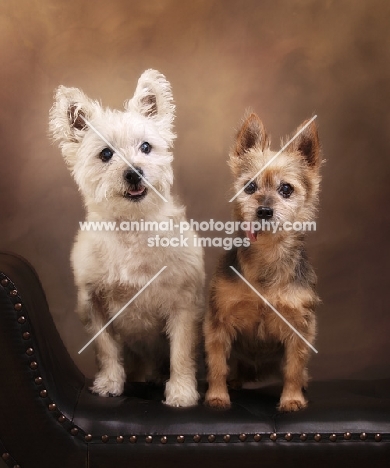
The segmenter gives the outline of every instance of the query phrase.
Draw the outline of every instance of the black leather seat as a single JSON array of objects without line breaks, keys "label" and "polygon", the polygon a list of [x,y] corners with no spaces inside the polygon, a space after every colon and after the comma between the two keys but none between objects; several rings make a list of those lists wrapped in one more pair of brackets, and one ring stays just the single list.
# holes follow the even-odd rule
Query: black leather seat
[{"label": "black leather seat", "polygon": [[128,386],[124,395],[116,398],[99,398],[88,391],[89,383],[74,364],[63,344],[52,320],[43,291],[36,273],[26,261],[15,255],[0,254],[0,385],[0,454],[8,466],[26,468],[171,467],[177,463],[187,468],[194,467],[286,467],[304,466],[315,467],[384,467],[390,466],[390,380],[312,382],[309,389],[310,407],[297,413],[280,414],[275,410],[280,392],[279,386],[231,392],[233,407],[227,411],[215,411],[200,405],[189,409],[165,407],[162,403],[163,389],[138,382]]}]

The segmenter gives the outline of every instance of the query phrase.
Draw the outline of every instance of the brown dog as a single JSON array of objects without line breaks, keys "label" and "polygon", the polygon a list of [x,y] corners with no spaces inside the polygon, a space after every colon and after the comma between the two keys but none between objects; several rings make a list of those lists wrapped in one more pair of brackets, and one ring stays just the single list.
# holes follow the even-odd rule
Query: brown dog
[{"label": "brown dog", "polygon": [[[284,382],[282,393],[278,407],[280,411],[296,411],[306,406],[307,402],[302,391],[308,382],[307,364],[316,329],[314,310],[319,300],[315,290],[316,276],[305,255],[303,230],[308,226],[312,226],[318,197],[320,179],[319,170],[321,163],[319,139],[315,123],[303,124],[297,130],[301,132],[292,143],[276,157],[276,153],[270,150],[270,144],[262,123],[256,114],[251,113],[244,121],[236,137],[229,164],[235,178],[234,187],[237,194],[234,203],[235,219],[243,223],[262,224],[261,231],[248,230],[246,234],[251,242],[249,247],[240,247],[227,252],[221,260],[211,284],[209,306],[204,328],[207,358],[209,387],[206,397],[206,404],[216,408],[226,408],[231,405],[227,387],[227,380],[232,379],[236,382],[259,380],[276,372],[282,373]],[[278,311],[288,323],[278,316]]]}]

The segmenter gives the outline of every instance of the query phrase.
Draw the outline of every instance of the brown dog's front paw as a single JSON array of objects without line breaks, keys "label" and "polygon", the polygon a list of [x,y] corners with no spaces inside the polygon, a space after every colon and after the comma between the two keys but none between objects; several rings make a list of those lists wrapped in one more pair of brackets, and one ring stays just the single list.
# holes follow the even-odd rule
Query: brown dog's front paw
[{"label": "brown dog's front paw", "polygon": [[285,399],[281,400],[277,409],[281,412],[291,412],[298,411],[306,407],[307,407],[307,402],[306,400],[302,398],[303,399]]},{"label": "brown dog's front paw", "polygon": [[230,408],[231,404],[230,399],[228,394],[224,395],[225,394],[215,395],[207,395],[206,393],[205,404],[208,406],[217,409],[226,409]]}]

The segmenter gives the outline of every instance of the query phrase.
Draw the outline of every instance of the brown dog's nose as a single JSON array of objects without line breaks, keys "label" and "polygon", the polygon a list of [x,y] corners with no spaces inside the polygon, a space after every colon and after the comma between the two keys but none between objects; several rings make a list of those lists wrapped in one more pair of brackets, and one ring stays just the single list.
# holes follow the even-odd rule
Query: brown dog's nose
[{"label": "brown dog's nose", "polygon": [[273,217],[273,209],[268,207],[260,206],[257,210],[257,217],[260,219],[269,219]]}]

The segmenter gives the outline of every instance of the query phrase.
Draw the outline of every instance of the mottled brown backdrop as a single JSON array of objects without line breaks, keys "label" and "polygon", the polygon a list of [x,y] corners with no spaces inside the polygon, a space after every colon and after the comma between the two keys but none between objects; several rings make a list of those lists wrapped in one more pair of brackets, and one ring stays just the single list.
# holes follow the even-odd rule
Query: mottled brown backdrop
[{"label": "mottled brown backdrop", "polygon": [[[75,292],[68,258],[72,242],[83,213],[81,198],[56,147],[47,138],[47,119],[54,88],[60,84],[82,88],[89,96],[100,99],[106,106],[119,107],[133,93],[138,76],[147,68],[157,68],[171,81],[177,108],[175,158],[175,189],[189,209],[187,214],[197,220],[230,219],[228,198],[231,179],[226,162],[234,131],[245,109],[250,106],[261,115],[277,147],[282,136],[293,131],[303,120],[317,113],[326,164],[324,168],[318,231],[309,235],[308,248],[319,277],[319,290],[323,303],[318,311],[319,331],[316,346],[320,353],[311,360],[311,374],[316,378],[380,377],[390,375],[388,339],[390,325],[389,306],[389,175],[390,33],[390,3],[386,0],[193,0],[90,0],[7,0],[0,3],[0,130],[1,134],[0,199],[0,248],[22,254],[36,267],[45,288],[54,319],[71,355],[87,375],[93,375],[95,365],[91,348],[80,356],[76,353],[88,340],[74,312]],[[215,248],[206,250],[207,271],[209,275],[222,249]]]}]

